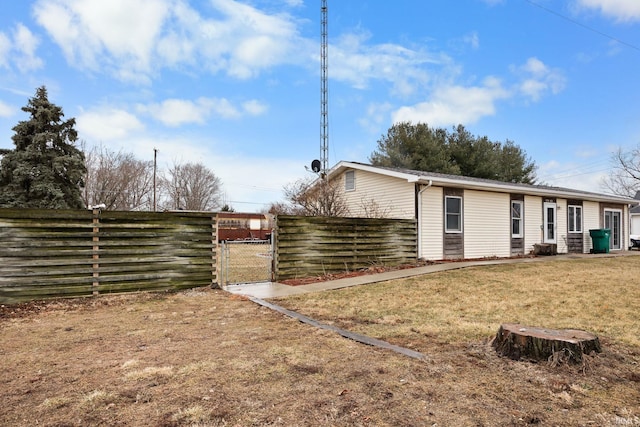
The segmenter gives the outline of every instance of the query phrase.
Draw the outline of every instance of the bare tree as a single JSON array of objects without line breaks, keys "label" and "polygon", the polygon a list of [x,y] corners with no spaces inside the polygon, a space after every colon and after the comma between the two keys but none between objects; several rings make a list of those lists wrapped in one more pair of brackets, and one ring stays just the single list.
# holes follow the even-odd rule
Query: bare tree
[{"label": "bare tree", "polygon": [[86,205],[104,204],[108,210],[151,210],[153,202],[152,198],[153,186],[153,163],[149,161],[143,161],[136,159],[132,153],[125,153],[121,151],[115,152],[101,146],[95,146],[89,151],[85,153],[85,162],[87,169],[83,198]]},{"label": "bare tree", "polygon": [[324,179],[308,180],[302,179],[284,188],[285,196],[292,206],[295,214],[311,216],[348,216],[349,210],[338,181],[331,181]]},{"label": "bare tree", "polygon": [[221,181],[212,171],[205,166],[199,163],[188,163],[182,164],[174,163],[161,180],[163,199],[162,203],[166,209],[178,210],[179,209],[201,211],[208,211],[215,210],[221,207]]},{"label": "bare tree", "polygon": [[369,218],[377,218],[381,219],[384,218],[388,218],[392,210],[392,208],[390,204],[385,207],[382,206],[376,201],[373,198],[367,199],[363,197],[361,200],[360,207],[364,217]]},{"label": "bare tree", "polygon": [[640,190],[640,148],[636,148],[628,152],[623,151],[619,149],[612,156],[612,162],[614,166],[609,176],[602,179],[602,186],[615,194],[623,196],[634,197],[638,190]]},{"label": "bare tree", "polygon": [[261,211],[262,213],[274,215],[295,215],[300,213],[299,208],[297,209],[285,202],[272,202],[269,206]]}]

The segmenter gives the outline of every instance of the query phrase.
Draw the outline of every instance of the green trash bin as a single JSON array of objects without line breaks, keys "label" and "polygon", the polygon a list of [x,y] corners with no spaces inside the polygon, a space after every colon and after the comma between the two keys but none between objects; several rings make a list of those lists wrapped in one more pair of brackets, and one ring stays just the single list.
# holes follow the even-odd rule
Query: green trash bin
[{"label": "green trash bin", "polygon": [[609,253],[609,245],[611,229],[590,229],[589,232],[592,240],[593,246],[591,253]]}]

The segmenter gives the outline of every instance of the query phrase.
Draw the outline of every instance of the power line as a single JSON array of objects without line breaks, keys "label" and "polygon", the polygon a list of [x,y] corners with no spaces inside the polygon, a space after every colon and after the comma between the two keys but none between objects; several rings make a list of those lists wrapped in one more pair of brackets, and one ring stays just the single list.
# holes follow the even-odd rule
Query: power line
[{"label": "power line", "polygon": [[546,175],[536,178],[541,181],[552,180],[563,180],[596,173],[600,172],[604,172],[610,170],[609,166],[604,168],[600,165],[595,164],[592,166],[579,166],[575,168],[568,169],[562,172],[551,174]]},{"label": "power line", "polygon": [[578,21],[560,13],[546,7],[532,0],[524,0],[524,1],[545,11],[546,12],[554,15],[592,32],[633,49],[640,51],[640,47],[624,41],[618,38],[614,37],[595,28],[582,23]]}]

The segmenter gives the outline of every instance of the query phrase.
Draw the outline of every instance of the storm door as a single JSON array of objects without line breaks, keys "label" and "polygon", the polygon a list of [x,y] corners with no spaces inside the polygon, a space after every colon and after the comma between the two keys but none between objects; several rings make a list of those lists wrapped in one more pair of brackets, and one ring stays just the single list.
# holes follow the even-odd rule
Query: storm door
[{"label": "storm door", "polygon": [[556,214],[557,208],[556,203],[546,202],[543,204],[544,214],[543,237],[543,243],[550,243],[554,244],[557,243],[556,231],[557,225],[557,219]]}]

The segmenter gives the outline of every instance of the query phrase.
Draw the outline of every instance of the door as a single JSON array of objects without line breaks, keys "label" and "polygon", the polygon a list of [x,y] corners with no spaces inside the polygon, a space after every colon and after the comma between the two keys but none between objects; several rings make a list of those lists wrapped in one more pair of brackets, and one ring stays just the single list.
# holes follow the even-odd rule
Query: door
[{"label": "door", "polygon": [[622,212],[618,210],[604,210],[604,223],[605,229],[611,229],[609,246],[611,250],[620,250],[622,247],[622,218]]},{"label": "door", "polygon": [[557,243],[556,231],[557,227],[557,221],[556,214],[557,208],[556,203],[546,202],[543,204],[544,214],[543,237],[543,243],[550,243],[554,244]]}]

